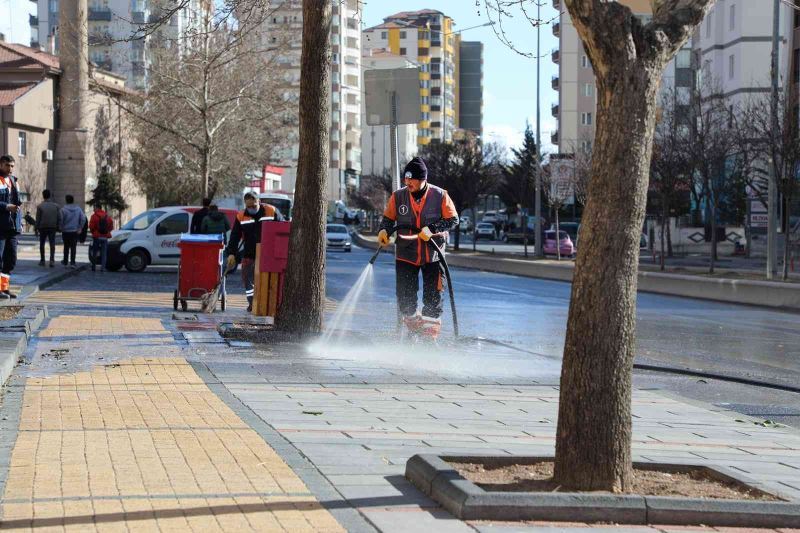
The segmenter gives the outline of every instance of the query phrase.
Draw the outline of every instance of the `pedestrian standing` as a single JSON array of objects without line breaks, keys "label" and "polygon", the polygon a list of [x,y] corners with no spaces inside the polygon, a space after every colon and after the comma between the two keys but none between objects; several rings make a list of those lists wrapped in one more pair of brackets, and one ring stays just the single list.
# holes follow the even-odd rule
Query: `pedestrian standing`
[{"label": "pedestrian standing", "polygon": [[202,221],[200,234],[223,234],[223,241],[227,241],[227,233],[231,228],[230,224],[226,215],[222,212],[220,212],[217,205],[213,204],[209,206],[209,213]]},{"label": "pedestrian standing", "polygon": [[73,195],[65,195],[66,205],[61,209],[62,221],[63,258],[62,264],[67,267],[76,267],[76,251],[80,233],[87,221],[86,215],[80,207],[74,204],[74,199]]},{"label": "pedestrian standing", "polygon": [[50,256],[50,267],[55,267],[55,237],[61,226],[61,211],[60,206],[51,200],[51,194],[50,190],[46,189],[42,192],[43,202],[37,207],[36,216],[36,225],[39,230],[40,256],[39,266],[45,266],[45,241],[49,242]]},{"label": "pedestrian standing", "polygon": [[[260,243],[261,229],[261,222],[271,220],[283,220],[281,213],[273,206],[269,204],[259,206],[257,197],[252,192],[248,192],[244,195],[245,209],[238,213],[231,234],[230,241],[227,246],[228,257],[226,270],[230,270],[235,266],[238,253],[241,257],[241,274],[246,296],[248,301],[248,312],[252,311],[252,305],[254,293],[255,260],[256,256],[256,245]],[[240,243],[242,248],[240,253]]]},{"label": "pedestrian standing", "polygon": [[[394,192],[388,201],[378,237],[381,245],[386,246],[392,233],[397,232],[398,237],[395,243],[396,257],[396,295],[399,308],[406,326],[412,334],[432,339],[437,338],[441,328],[442,301],[441,294],[443,287],[441,269],[437,252],[428,246],[427,241],[432,239],[444,251],[447,233],[458,225],[458,216],[453,202],[445,190],[428,183],[427,167],[421,158],[415,157],[404,168],[405,187]],[[423,305],[421,315],[417,314],[419,281],[420,271],[423,279]]]},{"label": "pedestrian standing", "polygon": [[0,256],[2,264],[0,268],[0,299],[17,298],[10,290],[11,273],[15,266],[17,258],[17,235],[21,232],[22,222],[20,207],[22,203],[19,196],[18,181],[13,172],[15,165],[15,159],[10,155],[3,155],[0,159]]},{"label": "pedestrian standing", "polygon": [[191,220],[190,229],[190,233],[194,234],[198,234],[202,233],[202,223],[204,219],[209,213],[209,207],[211,204],[211,199],[207,198],[203,198],[202,203],[202,208],[197,210],[193,215]]},{"label": "pedestrian standing", "polygon": [[105,270],[107,258],[107,253],[108,241],[111,237],[111,232],[113,229],[113,219],[104,210],[102,205],[98,201],[95,205],[93,214],[89,222],[88,227],[92,234],[92,242],[91,253],[94,260],[92,263],[92,271],[96,270],[97,255],[101,256],[99,261],[101,272]]}]

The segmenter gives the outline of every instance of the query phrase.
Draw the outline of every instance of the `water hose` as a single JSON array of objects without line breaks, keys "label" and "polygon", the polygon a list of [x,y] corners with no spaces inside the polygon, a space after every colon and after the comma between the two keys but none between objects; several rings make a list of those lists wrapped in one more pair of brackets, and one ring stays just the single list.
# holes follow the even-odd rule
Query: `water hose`
[{"label": "water hose", "polygon": [[[459,332],[457,314],[455,303],[454,292],[448,265],[446,261],[445,256],[442,250],[433,239],[429,239],[427,243],[432,246],[434,250],[438,253],[440,269],[441,269],[446,277],[449,295],[455,337],[458,338]],[[420,238],[417,235],[406,236],[398,234],[398,237],[408,240]]]}]

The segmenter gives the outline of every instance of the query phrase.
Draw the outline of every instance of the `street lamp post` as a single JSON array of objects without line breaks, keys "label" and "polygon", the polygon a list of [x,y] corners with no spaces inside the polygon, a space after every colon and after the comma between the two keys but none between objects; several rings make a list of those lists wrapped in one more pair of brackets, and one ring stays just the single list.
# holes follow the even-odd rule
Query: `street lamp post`
[{"label": "street lamp post", "polygon": [[[536,90],[536,159],[535,194],[535,221],[534,225],[535,233],[535,256],[538,258],[543,258],[543,234],[541,224],[541,205],[542,201],[541,163],[540,159],[541,149],[540,99],[540,63],[541,59],[540,48],[540,30],[541,24],[537,24]],[[541,3],[537,3],[537,21],[541,21]]]}]

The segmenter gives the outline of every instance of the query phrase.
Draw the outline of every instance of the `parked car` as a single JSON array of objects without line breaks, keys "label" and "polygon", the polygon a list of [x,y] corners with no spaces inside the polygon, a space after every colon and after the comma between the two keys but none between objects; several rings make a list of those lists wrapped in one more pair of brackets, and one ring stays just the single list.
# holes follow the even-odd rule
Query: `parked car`
[{"label": "parked car", "polygon": [[[562,257],[573,257],[575,253],[575,248],[567,232],[563,231],[559,231],[558,248]],[[543,251],[545,255],[558,255],[556,239],[556,232],[553,230],[547,230],[544,235],[544,242]]]},{"label": "parked car", "polygon": [[[178,265],[181,251],[177,247],[181,234],[189,232],[191,215],[201,207],[183,206],[172,206],[152,209],[138,215],[125,224],[119,229],[112,232],[112,237],[109,241],[106,268],[112,271],[120,270],[123,266],[130,272],[142,272],[150,265]],[[236,217],[236,210],[219,208],[227,216],[232,228]]]},{"label": "parked car", "polygon": [[472,230],[472,222],[469,216],[461,216],[459,220],[460,228],[460,230],[464,233],[466,233]]},{"label": "parked car", "polygon": [[495,228],[493,224],[485,222],[477,223],[473,236],[475,241],[479,240],[481,238],[486,238],[490,240],[494,239],[495,235]]},{"label": "parked car", "polygon": [[[559,225],[559,231],[565,231],[569,236],[575,247],[577,247],[578,235],[580,224],[577,222],[561,222]],[[550,230],[554,231],[556,229],[555,224],[551,224]]]},{"label": "parked car", "polygon": [[495,223],[500,221],[497,211],[486,211],[482,217],[481,222],[486,223]]},{"label": "parked car", "polygon": [[352,252],[352,245],[350,235],[347,227],[343,224],[326,224],[326,244],[328,249],[340,249],[346,252]]}]

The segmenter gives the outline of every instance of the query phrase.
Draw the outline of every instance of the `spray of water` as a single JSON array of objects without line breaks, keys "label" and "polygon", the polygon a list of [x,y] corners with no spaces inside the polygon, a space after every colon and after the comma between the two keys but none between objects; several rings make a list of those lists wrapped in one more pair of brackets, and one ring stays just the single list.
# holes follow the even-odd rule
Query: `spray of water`
[{"label": "spray of water", "polygon": [[373,282],[373,264],[367,264],[358,279],[342,301],[338,305],[335,313],[326,329],[325,334],[319,342],[323,345],[329,345],[333,339],[341,340],[345,332],[349,330],[352,326],[353,319],[356,312],[357,304],[363,292],[366,287],[371,287]]}]

